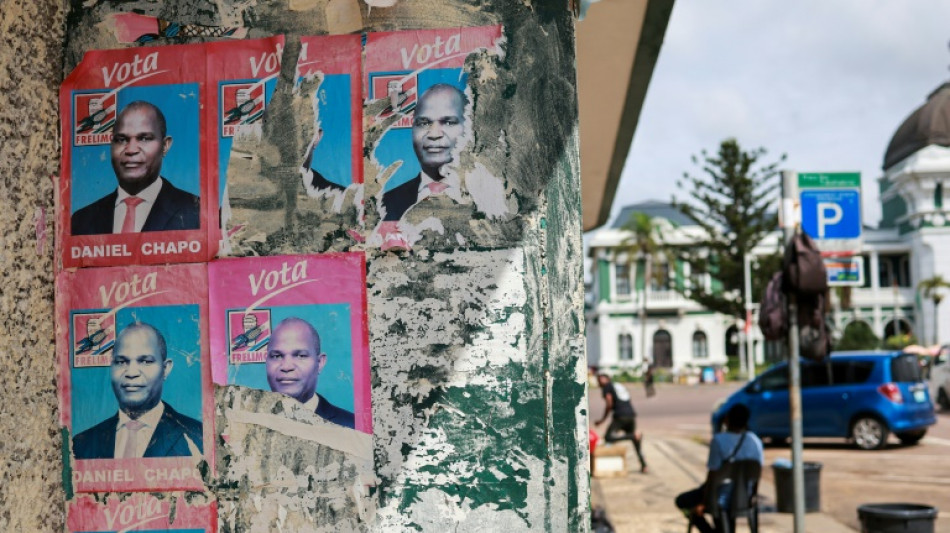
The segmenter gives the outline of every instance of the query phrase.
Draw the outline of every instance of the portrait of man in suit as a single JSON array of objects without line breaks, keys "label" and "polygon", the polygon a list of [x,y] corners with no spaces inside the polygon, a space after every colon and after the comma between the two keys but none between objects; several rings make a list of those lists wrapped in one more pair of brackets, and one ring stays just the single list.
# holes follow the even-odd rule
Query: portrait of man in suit
[{"label": "portrait of man in suit", "polygon": [[414,178],[384,193],[381,203],[385,211],[384,222],[399,221],[409,208],[427,196],[441,194],[452,196],[459,195],[459,176],[445,172],[445,166],[454,160],[457,143],[465,130],[464,112],[468,99],[461,90],[449,84],[439,83],[428,88],[419,99],[415,109],[412,125],[412,138],[413,148],[421,168],[420,173]]},{"label": "portrait of man in suit", "polygon": [[283,320],[273,329],[266,358],[266,370],[267,380],[271,390],[296,399],[318,415],[330,422],[353,429],[356,425],[353,413],[334,405],[316,391],[320,372],[326,363],[327,355],[321,351],[321,344],[319,334],[309,322],[297,317],[290,317]]},{"label": "portrait of man in suit", "polygon": [[136,322],[123,329],[116,337],[110,369],[111,386],[119,407],[116,414],[100,423],[75,435],[73,439],[73,451],[76,459],[100,459],[154,457],[175,457],[192,455],[192,449],[202,452],[203,439],[202,422],[179,413],[162,399],[163,384],[173,369],[173,361],[168,358],[165,337],[154,327],[144,322]]},{"label": "portrait of man in suit", "polygon": [[161,176],[162,162],[172,145],[172,137],[167,134],[166,118],[158,107],[146,101],[138,100],[130,103],[116,116],[110,148],[111,161],[118,185],[114,191],[74,212],[71,218],[71,235],[89,235],[199,229],[200,225],[200,198],[176,187],[165,177]]}]

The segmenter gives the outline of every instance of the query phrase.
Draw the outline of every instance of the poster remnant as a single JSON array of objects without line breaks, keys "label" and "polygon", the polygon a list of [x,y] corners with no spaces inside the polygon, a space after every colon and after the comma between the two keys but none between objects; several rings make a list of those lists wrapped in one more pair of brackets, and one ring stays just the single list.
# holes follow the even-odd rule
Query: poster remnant
[{"label": "poster remnant", "polygon": [[297,400],[330,423],[372,434],[365,285],[365,259],[362,253],[333,254],[224,259],[209,264],[212,364],[214,381],[220,385],[233,384],[280,393]]},{"label": "poster remnant", "polygon": [[230,251],[223,233],[229,221],[231,211],[228,202],[227,176],[234,138],[242,135],[257,139],[261,138],[264,113],[276,87],[284,45],[284,36],[276,36],[271,38],[233,42],[221,41],[206,44],[208,86],[213,87],[209,94],[209,108],[214,110],[213,131],[208,131],[207,136],[216,140],[216,148],[209,158],[212,176],[217,182],[218,191],[217,204],[221,210],[221,215],[212,232],[213,241],[218,242],[222,253],[226,254]]},{"label": "poster remnant", "polygon": [[145,493],[138,493],[127,496],[113,495],[98,497],[90,495],[80,495],[68,503],[67,530],[71,533],[117,533],[121,532],[180,533],[213,533],[217,531],[216,518],[216,504],[212,501],[203,502],[201,496],[178,493],[165,494],[160,497]]},{"label": "poster remnant", "polygon": [[62,424],[70,431],[71,481],[76,492],[103,491],[198,490],[204,487],[198,467],[203,462],[213,466],[213,395],[210,388],[210,366],[207,360],[207,277],[205,264],[192,264],[157,267],[118,267],[61,272],[57,279],[57,348],[60,365],[60,395]]}]

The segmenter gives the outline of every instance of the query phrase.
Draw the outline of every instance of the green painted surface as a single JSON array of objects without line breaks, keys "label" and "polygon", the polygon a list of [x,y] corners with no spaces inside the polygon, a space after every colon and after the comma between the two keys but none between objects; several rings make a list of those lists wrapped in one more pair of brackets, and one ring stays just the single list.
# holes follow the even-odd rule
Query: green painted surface
[{"label": "green painted surface", "polygon": [[798,173],[798,184],[799,188],[829,188],[852,187],[860,187],[861,183],[861,177],[859,172],[834,172],[830,173]]},{"label": "green painted surface", "polygon": [[610,278],[611,280],[610,271],[611,269],[610,262],[605,259],[599,259],[597,272],[598,276],[598,285],[599,301],[610,301],[611,287]]}]

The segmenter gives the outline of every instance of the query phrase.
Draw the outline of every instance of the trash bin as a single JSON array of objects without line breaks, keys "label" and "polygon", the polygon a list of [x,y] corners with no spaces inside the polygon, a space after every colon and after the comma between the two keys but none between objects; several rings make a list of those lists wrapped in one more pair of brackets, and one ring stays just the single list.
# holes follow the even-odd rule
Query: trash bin
[{"label": "trash bin", "polygon": [[878,504],[864,504],[857,508],[862,533],[935,533],[935,522],[938,512],[937,508],[928,505],[905,503],[880,503]]},{"label": "trash bin", "polygon": [[[792,465],[790,461],[776,461],[772,466],[776,492],[776,504],[777,512],[794,513],[794,486]],[[803,462],[804,478],[805,512],[820,512],[820,472],[823,464],[815,462]]]}]

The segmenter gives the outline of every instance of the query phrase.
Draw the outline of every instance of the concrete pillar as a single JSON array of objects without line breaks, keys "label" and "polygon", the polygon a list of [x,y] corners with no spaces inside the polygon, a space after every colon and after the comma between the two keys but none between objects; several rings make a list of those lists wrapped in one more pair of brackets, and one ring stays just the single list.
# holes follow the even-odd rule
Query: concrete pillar
[{"label": "concrete pillar", "polygon": [[[246,27],[248,38],[286,34],[285,65],[295,60],[300,36],[413,29],[502,25],[506,41],[504,57],[475,56],[467,66],[473,96],[473,149],[460,164],[484,168],[504,181],[509,214],[493,218],[474,216],[471,209],[444,209],[431,212],[443,231],[430,230],[411,252],[389,252],[347,237],[354,224],[367,233],[378,223],[374,200],[380,193],[374,162],[367,156],[365,188],[346,201],[366,200],[365,220],[354,209],[336,217],[305,212],[298,201],[261,209],[258,220],[276,226],[255,250],[236,248],[234,255],[358,251],[366,253],[369,333],[374,432],[372,457],[354,457],[274,427],[228,418],[230,407],[273,417],[272,394],[229,386],[216,388],[216,432],[230,435],[218,441],[216,475],[206,474],[206,493],[218,503],[219,531],[447,531],[451,530],[580,531],[589,523],[585,342],[583,332],[582,252],[573,15],[566,0],[536,2],[432,0],[369,2],[353,0],[288,0],[269,2],[190,0],[87,3],[74,0],[66,31],[65,65],[72,69],[87,50],[128,46],[117,41],[112,14],[134,11],[185,25]],[[51,235],[52,174],[58,166],[56,99],[62,38],[57,3],[5,2],[2,18],[25,28],[13,36],[8,32],[0,56],[20,78],[1,98],[9,98],[0,125],[9,132],[3,147],[5,245],[1,257],[4,316],[12,317],[0,338],[5,354],[29,353],[29,357],[6,358],[5,389],[25,404],[6,410],[0,425],[19,437],[3,445],[22,470],[3,472],[0,502],[11,516],[0,517],[0,530],[59,530],[62,525],[61,461],[56,406],[50,241],[37,240],[33,219],[46,213],[46,235]],[[272,117],[283,117],[290,132],[300,128],[287,104],[276,97]],[[293,139],[274,138],[279,154],[294,154]],[[179,36],[154,42],[159,45],[205,41]],[[372,143],[372,132],[366,132],[364,148]]]}]

